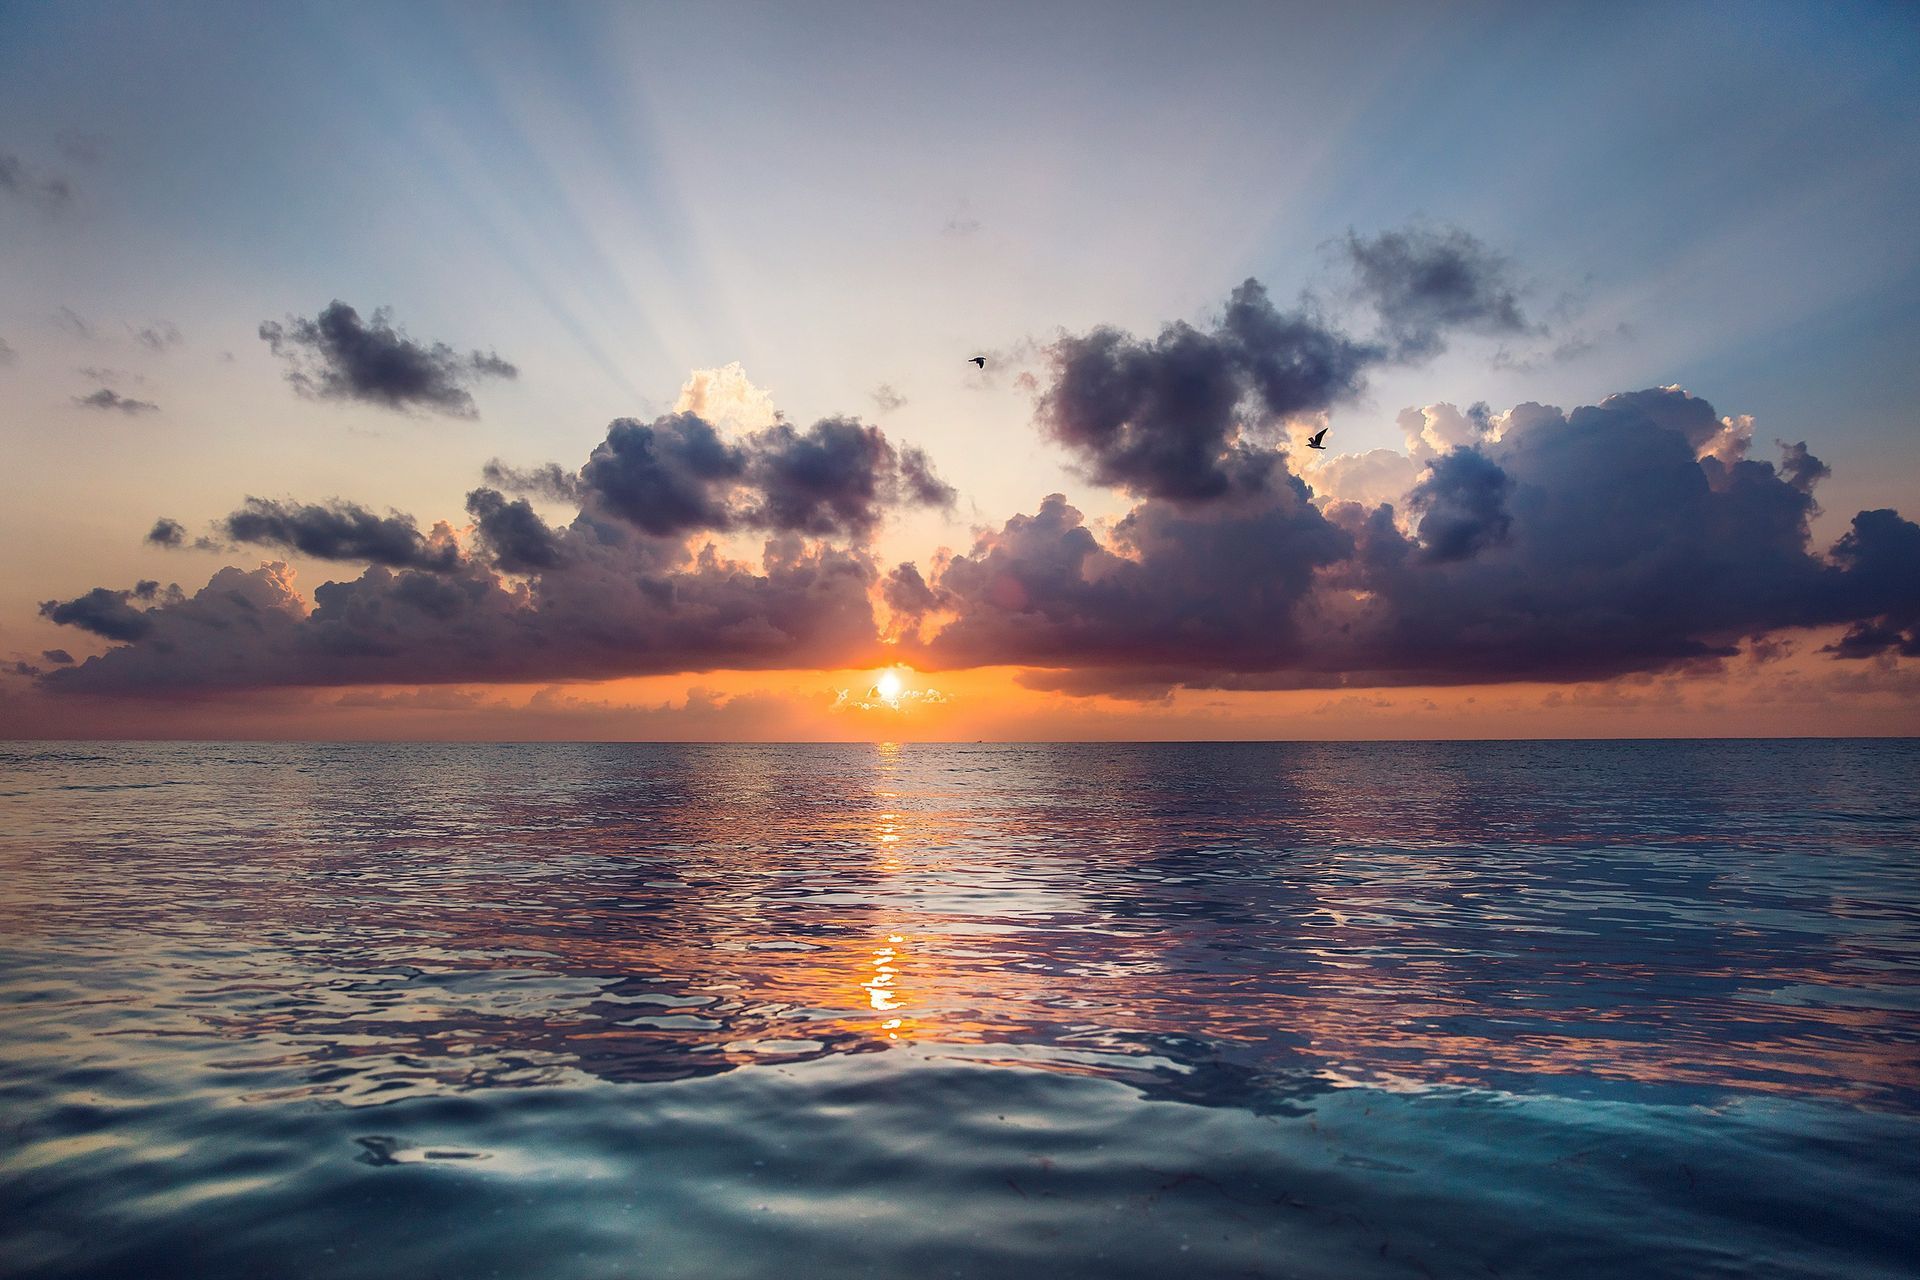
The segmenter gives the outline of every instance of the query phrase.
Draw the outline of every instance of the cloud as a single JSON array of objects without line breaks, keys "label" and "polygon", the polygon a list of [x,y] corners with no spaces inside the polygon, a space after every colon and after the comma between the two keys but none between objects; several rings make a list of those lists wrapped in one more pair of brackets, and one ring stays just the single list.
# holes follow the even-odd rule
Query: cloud
[{"label": "cloud", "polygon": [[73,200],[73,188],[64,176],[35,169],[15,154],[0,152],[0,193],[52,212],[65,208]]},{"label": "cloud", "polygon": [[525,499],[510,500],[498,491],[490,488],[478,488],[467,494],[466,507],[475,520],[478,535],[493,553],[495,563],[506,572],[521,573],[552,569],[560,563],[560,541]]},{"label": "cloud", "polygon": [[1451,329],[1494,335],[1527,333],[1531,327],[1522,311],[1508,262],[1462,228],[1412,229],[1383,232],[1368,239],[1350,231],[1343,248],[1356,274],[1359,294],[1375,309],[1396,359],[1415,359],[1438,353]]},{"label": "cloud", "polygon": [[185,544],[185,527],[179,522],[170,518],[162,517],[158,518],[144,539],[147,543],[162,547],[177,548]]},{"label": "cloud", "polygon": [[882,384],[871,393],[871,397],[880,413],[890,413],[896,411],[908,402],[906,397],[900,393],[890,384]]},{"label": "cloud", "polygon": [[1258,281],[1248,280],[1234,291],[1221,321],[1205,331],[1181,322],[1166,325],[1155,339],[1141,340],[1110,326],[1063,337],[1048,350],[1052,379],[1039,398],[1038,417],[1045,432],[1079,456],[1093,479],[1143,496],[1180,501],[1206,501],[1265,484],[1268,462],[1247,428],[1321,410],[1358,392],[1367,365],[1379,358],[1379,351],[1352,341],[1305,312],[1279,313]]},{"label": "cloud", "polygon": [[847,418],[823,419],[801,432],[783,421],[751,436],[747,446],[749,483],[759,489],[759,497],[744,511],[744,522],[757,527],[822,536],[840,535],[864,538],[872,533],[889,507],[901,504],[945,506],[954,502],[955,492],[935,475],[925,454],[917,449],[896,450],[881,430]]},{"label": "cloud", "polygon": [[824,419],[803,430],[781,420],[737,440],[726,439],[710,422],[688,411],[644,423],[631,419],[616,420],[579,474],[586,502],[655,536],[750,528],[824,536],[869,537],[890,507],[901,504],[950,505],[954,491],[935,475],[925,454],[915,448],[897,449],[879,428],[842,418]]},{"label": "cloud", "polygon": [[50,648],[42,651],[42,657],[45,661],[57,665],[72,665],[75,660],[65,648]]},{"label": "cloud", "polygon": [[161,320],[132,331],[137,343],[154,353],[161,353],[184,342],[184,338],[176,325],[169,321]]},{"label": "cloud", "polygon": [[337,501],[322,505],[291,503],[248,497],[242,507],[225,518],[221,529],[236,543],[276,546],[321,559],[365,562],[395,568],[416,569],[435,574],[452,573],[460,564],[460,550],[446,526],[439,526],[430,534],[422,534],[412,517],[396,513],[383,517],[355,504]]},{"label": "cloud", "polygon": [[767,427],[780,418],[771,393],[752,382],[738,361],[723,366],[694,370],[680,390],[673,411],[679,414],[691,414],[720,429],[737,434]]},{"label": "cloud", "polygon": [[1350,234],[1345,246],[1358,275],[1360,291],[1380,317],[1381,336],[1370,340],[1354,338],[1320,314],[1310,299],[1281,311],[1261,283],[1250,278],[1234,290],[1218,320],[1203,328],[1175,321],[1147,340],[1108,326],[1061,338],[1047,350],[1051,377],[1039,396],[1038,417],[1045,432],[1079,456],[1091,478],[1142,497],[1202,503],[1263,486],[1270,480],[1271,444],[1280,427],[1351,400],[1363,390],[1369,370],[1384,363],[1425,358],[1439,352],[1451,331],[1516,332],[1527,329],[1504,261],[1462,230],[1386,232],[1367,240]]},{"label": "cloud", "polygon": [[1502,468],[1474,448],[1457,448],[1435,459],[1406,498],[1409,509],[1420,516],[1416,534],[1428,558],[1438,561],[1463,560],[1505,541],[1513,521],[1505,503],[1513,481]]},{"label": "cloud", "polygon": [[472,351],[463,355],[444,343],[422,344],[411,339],[391,323],[389,309],[379,307],[365,323],[354,308],[336,299],[314,319],[290,316],[285,324],[271,321],[260,324],[259,333],[274,355],[288,362],[287,380],[303,395],[320,399],[354,400],[402,411],[417,409],[470,419],[479,415],[468,386],[486,378],[516,378],[518,369],[492,352]]},{"label": "cloud", "polygon": [[78,597],[66,601],[48,600],[39,605],[39,614],[59,625],[67,625],[111,640],[130,641],[142,639],[153,629],[153,610],[134,607],[133,600],[154,601],[160,596],[158,582],[143,581],[134,588],[121,590],[95,588]]},{"label": "cloud", "polygon": [[729,496],[748,470],[744,450],[724,440],[710,423],[690,412],[665,416],[649,424],[624,418],[611,423],[606,438],[595,448],[581,472],[581,484],[590,501],[653,535],[666,536],[732,527],[734,518]]},{"label": "cloud", "polygon": [[128,641],[76,666],[48,673],[42,683],[50,691],[129,695],[211,689],[592,679],[685,671],[877,664],[880,657],[869,598],[874,566],[857,553],[771,541],[759,567],[726,560],[707,548],[695,556],[585,517],[564,535],[563,567],[519,584],[472,560],[446,574],[372,566],[354,580],[323,583],[304,599],[285,564],[222,569],[195,594],[145,611],[126,606],[126,594],[99,589],[75,601],[43,608],[51,619]]},{"label": "cloud", "polygon": [[131,415],[158,411],[159,406],[152,402],[126,397],[108,388],[102,387],[87,395],[73,397],[73,402],[83,407],[104,411],[116,411]]},{"label": "cloud", "polygon": [[4,338],[0,338],[0,366],[9,366],[17,363],[17,352]]},{"label": "cloud", "polygon": [[582,499],[584,490],[578,473],[565,471],[558,464],[550,463],[527,469],[513,468],[495,457],[483,466],[483,479],[491,486],[514,494],[534,496],[554,501],[578,503]]},{"label": "cloud", "polygon": [[[923,452],[894,445],[879,428],[835,417],[802,429],[782,420],[731,440],[696,414],[682,412],[647,423],[617,419],[576,477],[553,465],[522,474],[495,462],[487,472],[551,494],[576,493],[580,508],[569,524],[550,526],[527,501],[487,485],[468,492],[469,542],[445,522],[424,534],[410,515],[380,515],[349,501],[307,504],[252,498],[219,524],[227,538],[371,566],[351,581],[325,581],[304,597],[284,563],[222,570],[198,593],[160,598],[102,588],[43,610],[49,618],[124,642],[118,648],[45,678],[48,689],[132,693],[219,687],[577,679],[709,669],[876,663],[883,656],[872,604],[881,575],[864,544],[892,507],[953,500]],[[758,565],[729,558],[705,536],[765,532]],[[181,523],[163,518],[149,535],[159,545],[179,546],[187,536]]]},{"label": "cloud", "polygon": [[62,305],[56,309],[50,318],[50,323],[56,328],[72,337],[84,341],[90,341],[97,335],[89,322],[69,307]]},{"label": "cloud", "polygon": [[1738,652],[1742,639],[1800,627],[1853,626],[1836,653],[1843,658],[1904,650],[1920,638],[1920,528],[1889,511],[1865,512],[1825,555],[1811,546],[1812,482],[1825,466],[1792,450],[1783,466],[1701,452],[1725,426],[1707,402],[1673,387],[1618,395],[1568,413],[1534,404],[1482,418],[1488,428],[1432,457],[1400,513],[1390,506],[1316,502],[1306,482],[1276,463],[1263,484],[1202,505],[1154,495],[1141,501],[1101,539],[1060,494],[982,538],[923,582],[896,569],[889,583],[907,604],[952,615],[907,658],[924,667],[1013,664],[1050,669],[1041,684],[1066,689],[1265,688],[1592,679],[1713,662]]}]

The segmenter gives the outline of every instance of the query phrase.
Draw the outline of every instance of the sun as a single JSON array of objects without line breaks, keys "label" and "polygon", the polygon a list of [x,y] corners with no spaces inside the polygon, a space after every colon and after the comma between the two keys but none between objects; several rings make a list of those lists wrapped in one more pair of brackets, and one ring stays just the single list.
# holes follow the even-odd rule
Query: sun
[{"label": "sun", "polygon": [[904,688],[901,678],[894,670],[888,670],[881,673],[874,686],[875,692],[880,699],[891,705],[898,705]]}]

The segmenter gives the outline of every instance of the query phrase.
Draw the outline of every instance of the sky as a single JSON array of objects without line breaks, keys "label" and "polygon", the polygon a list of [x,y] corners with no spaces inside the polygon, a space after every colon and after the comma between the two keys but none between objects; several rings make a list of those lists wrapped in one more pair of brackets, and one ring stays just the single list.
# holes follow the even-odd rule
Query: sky
[{"label": "sky", "polygon": [[1920,733],[1920,81],[1920,17],[1907,5],[824,6],[0,4],[0,737],[853,739],[1420,738]]}]

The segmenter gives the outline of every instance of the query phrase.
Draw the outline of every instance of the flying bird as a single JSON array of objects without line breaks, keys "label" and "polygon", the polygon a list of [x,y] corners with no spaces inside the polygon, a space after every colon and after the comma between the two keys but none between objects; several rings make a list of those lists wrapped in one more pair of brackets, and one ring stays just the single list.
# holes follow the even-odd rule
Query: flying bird
[{"label": "flying bird", "polygon": [[1322,428],[1321,430],[1311,435],[1306,442],[1309,448],[1320,450],[1324,449],[1323,439],[1327,433],[1328,428]]},{"label": "flying bird", "polygon": [[969,359],[969,362],[974,364],[983,370],[987,359],[983,356],[976,356]]}]

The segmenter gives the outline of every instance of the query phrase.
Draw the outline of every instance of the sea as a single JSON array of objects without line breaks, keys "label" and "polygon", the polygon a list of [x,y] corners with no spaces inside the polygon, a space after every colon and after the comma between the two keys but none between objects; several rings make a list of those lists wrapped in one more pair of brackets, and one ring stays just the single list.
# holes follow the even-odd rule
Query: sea
[{"label": "sea", "polygon": [[1323,744],[856,745],[0,743],[0,1276],[26,1278],[911,1277],[1546,1277],[1912,1277],[1920,1260],[1920,742],[1889,740]]}]

